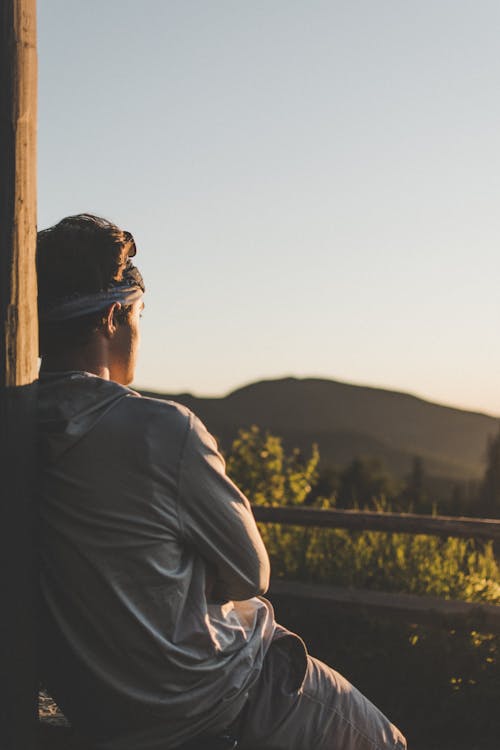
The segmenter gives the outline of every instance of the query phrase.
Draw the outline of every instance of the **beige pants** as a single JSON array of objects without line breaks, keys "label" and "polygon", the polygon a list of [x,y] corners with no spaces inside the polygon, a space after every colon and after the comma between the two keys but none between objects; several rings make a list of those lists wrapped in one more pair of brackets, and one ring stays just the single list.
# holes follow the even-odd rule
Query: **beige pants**
[{"label": "beige pants", "polygon": [[309,656],[302,641],[294,635],[278,631],[277,638],[270,647],[259,679],[250,692],[249,699],[238,723],[237,732],[240,750],[324,750],[403,750],[407,747],[405,738],[385,716],[342,676],[320,661]]}]

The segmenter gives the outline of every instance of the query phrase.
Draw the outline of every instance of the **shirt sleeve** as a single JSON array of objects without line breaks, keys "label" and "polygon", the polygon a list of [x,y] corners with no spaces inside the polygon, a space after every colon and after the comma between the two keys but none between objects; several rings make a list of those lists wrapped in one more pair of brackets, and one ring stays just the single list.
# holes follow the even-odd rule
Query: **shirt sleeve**
[{"label": "shirt sleeve", "polygon": [[191,414],[190,421],[180,469],[178,502],[180,523],[187,543],[197,550],[215,570],[216,576],[215,590],[221,599],[244,600],[263,593],[268,589],[270,571],[269,558],[255,522],[249,502],[245,496],[226,475],[224,460],[218,451],[216,442],[198,418]]}]

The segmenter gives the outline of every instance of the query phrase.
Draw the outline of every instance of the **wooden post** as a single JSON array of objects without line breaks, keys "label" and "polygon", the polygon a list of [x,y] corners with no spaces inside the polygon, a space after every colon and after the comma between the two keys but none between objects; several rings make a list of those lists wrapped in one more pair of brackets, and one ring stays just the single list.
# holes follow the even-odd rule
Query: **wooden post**
[{"label": "wooden post", "polygon": [[37,688],[35,657],[35,619],[37,594],[34,539],[35,521],[33,482],[35,471],[34,431],[37,366],[37,318],[35,257],[36,235],[36,93],[37,70],[36,49],[36,0],[2,0],[0,10],[0,581],[1,603],[0,626],[0,747],[4,750],[33,750],[35,746],[35,715]]}]

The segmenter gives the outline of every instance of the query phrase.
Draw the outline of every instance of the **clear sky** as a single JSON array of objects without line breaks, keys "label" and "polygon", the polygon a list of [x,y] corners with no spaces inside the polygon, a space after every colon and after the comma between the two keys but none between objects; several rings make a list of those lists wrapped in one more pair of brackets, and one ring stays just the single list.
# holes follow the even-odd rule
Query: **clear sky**
[{"label": "clear sky", "polygon": [[141,356],[136,385],[172,392],[218,395],[256,379],[287,375],[327,377],[409,391],[444,403],[500,414],[500,53],[500,4],[493,0],[38,0],[39,68],[39,227],[44,227],[71,213],[97,212],[133,232],[138,246],[137,262],[148,284]]}]

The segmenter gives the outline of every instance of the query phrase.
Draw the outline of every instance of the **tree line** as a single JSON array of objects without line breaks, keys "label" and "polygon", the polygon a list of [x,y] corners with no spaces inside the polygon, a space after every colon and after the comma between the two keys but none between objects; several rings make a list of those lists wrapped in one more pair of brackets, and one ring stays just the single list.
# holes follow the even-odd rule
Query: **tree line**
[{"label": "tree line", "polygon": [[316,445],[311,446],[311,455],[306,458],[298,448],[286,453],[280,437],[261,432],[257,426],[241,429],[227,456],[229,473],[254,502],[261,503],[318,505],[325,498],[331,507],[378,509],[382,505],[396,512],[474,516],[489,518],[500,518],[500,432],[489,439],[486,448],[486,468],[481,480],[460,481],[432,476],[427,472],[425,462],[420,456],[414,456],[408,473],[404,478],[395,477],[379,459],[365,456],[354,457],[346,466],[321,466],[319,451]]}]

